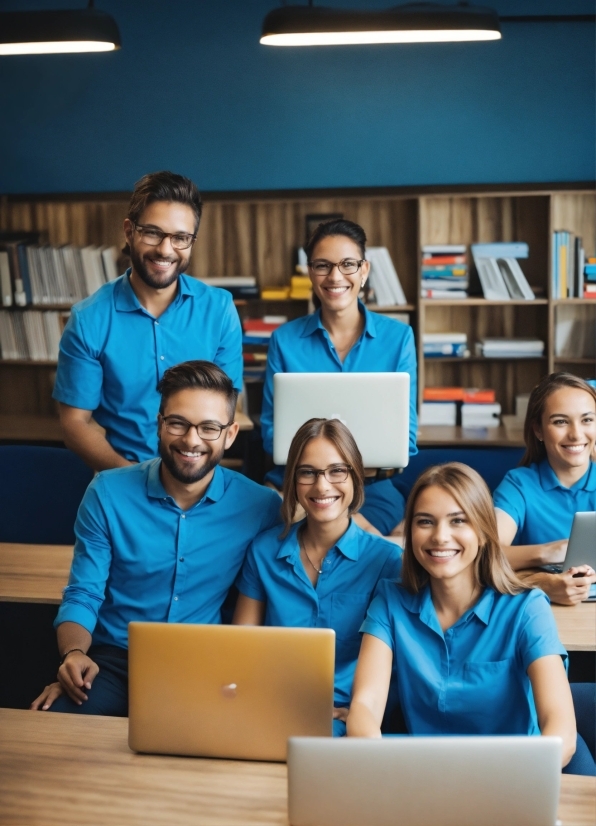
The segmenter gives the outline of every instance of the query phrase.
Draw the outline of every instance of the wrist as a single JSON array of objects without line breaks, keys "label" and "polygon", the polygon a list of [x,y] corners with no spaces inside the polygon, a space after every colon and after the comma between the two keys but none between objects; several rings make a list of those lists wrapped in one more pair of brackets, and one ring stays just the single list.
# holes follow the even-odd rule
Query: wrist
[{"label": "wrist", "polygon": [[71,653],[78,652],[82,653],[86,656],[87,652],[80,648],[76,647],[69,649],[61,655],[60,663],[59,664],[60,666],[65,662],[67,658]]}]

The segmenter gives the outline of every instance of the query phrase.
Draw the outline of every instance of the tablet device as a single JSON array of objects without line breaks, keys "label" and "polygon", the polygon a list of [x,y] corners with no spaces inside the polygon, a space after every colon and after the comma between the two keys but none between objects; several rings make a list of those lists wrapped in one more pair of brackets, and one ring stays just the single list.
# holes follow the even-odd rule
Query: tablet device
[{"label": "tablet device", "polygon": [[256,760],[285,761],[288,737],[295,735],[332,736],[335,635],[332,629],[313,629],[133,622],[129,624],[129,745],[132,750],[153,753]]},{"label": "tablet device", "polygon": [[354,738],[341,739],[291,738],[288,747],[288,794],[290,826],[432,826],[555,826],[560,786],[562,742],[559,737],[473,736],[415,737],[403,736],[378,739]]},{"label": "tablet device", "polygon": [[404,468],[409,462],[409,424],[410,378],[408,373],[384,373],[277,373],[273,379],[273,424],[274,462],[279,465],[286,465],[291,442],[297,430],[308,420],[314,417],[339,419],[349,428],[359,448],[366,468]]}]

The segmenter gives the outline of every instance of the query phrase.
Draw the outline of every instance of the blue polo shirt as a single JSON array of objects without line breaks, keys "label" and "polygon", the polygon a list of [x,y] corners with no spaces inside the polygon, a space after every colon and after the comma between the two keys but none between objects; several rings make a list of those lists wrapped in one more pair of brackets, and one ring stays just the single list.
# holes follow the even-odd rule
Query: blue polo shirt
[{"label": "blue polo shirt", "polygon": [[380,583],[361,630],[382,640],[393,652],[393,674],[408,731],[415,735],[471,734],[486,735],[540,734],[530,681],[526,673],[529,665],[538,658],[552,654],[567,656],[559,640],[556,624],[546,596],[541,590],[529,590],[515,596],[500,594],[487,587],[477,602],[450,628],[443,632],[439,623],[428,585],[416,595],[393,583],[388,581]]},{"label": "blue polo shirt", "polygon": [[396,320],[369,311],[359,301],[359,308],[365,319],[363,332],[342,363],[327,331],[321,321],[320,309],[313,314],[294,320],[279,327],[272,335],[269,346],[261,418],[261,429],[265,451],[273,454],[273,375],[278,373],[331,372],[407,372],[410,376],[410,435],[409,443],[410,455],[417,453],[416,441],[417,429],[417,378],[416,355],[412,328]]},{"label": "blue polo shirt", "polygon": [[518,527],[513,544],[518,545],[541,544],[557,540],[569,538],[574,514],[578,511],[596,511],[596,463],[590,462],[589,468],[582,478],[569,488],[561,484],[546,458],[537,464],[534,463],[527,467],[519,467],[509,471],[494,492],[494,505],[508,514],[515,522]]},{"label": "blue polo shirt", "polygon": [[221,606],[240,569],[248,546],[256,535],[279,523],[280,498],[277,494],[232,471],[218,466],[203,498],[184,512],[166,492],[160,479],[160,458],[143,463],[98,473],[86,491],[75,522],[76,542],[70,576],[55,623],[70,621],[80,624],[92,634],[93,643],[128,647],[128,623],[132,621],[219,623]]},{"label": "blue polo shirt", "polygon": [[349,705],[354,674],[360,646],[359,630],[377,583],[381,578],[397,579],[401,571],[401,548],[377,536],[365,533],[352,520],[348,529],[326,556],[315,588],[309,580],[301,560],[297,532],[302,523],[294,525],[285,539],[279,539],[280,528],[270,530],[256,538],[249,550],[237,584],[239,591],[249,597],[266,603],[265,625],[274,626],[316,628],[332,628],[336,634],[335,684],[335,704],[340,707]]},{"label": "blue polo shirt", "polygon": [[241,326],[230,292],[207,286],[187,275],[179,276],[177,297],[157,320],[141,305],[130,284],[128,270],[126,274],[103,286],[91,296],[73,307],[61,340],[56,380],[53,396],[56,400],[77,408],[93,411],[94,418],[106,431],[106,438],[115,450],[129,460],[140,461],[157,456],[157,415],[161,399],[156,388],[166,369],[184,361],[202,359],[215,362],[231,379],[239,390],[242,385]]}]

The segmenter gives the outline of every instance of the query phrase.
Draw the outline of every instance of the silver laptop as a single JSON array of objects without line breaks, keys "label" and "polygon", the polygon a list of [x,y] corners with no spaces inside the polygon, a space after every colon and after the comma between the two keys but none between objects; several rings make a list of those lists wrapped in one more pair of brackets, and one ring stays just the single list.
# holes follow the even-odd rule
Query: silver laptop
[{"label": "silver laptop", "polygon": [[[560,573],[572,567],[588,564],[596,571],[596,511],[588,512],[575,512],[565,558],[562,563],[543,566],[543,570],[553,573]],[[589,597],[590,601],[596,599],[596,589],[593,584]]]},{"label": "silver laptop", "polygon": [[555,826],[560,788],[562,742],[559,737],[521,736],[483,737],[405,737],[379,739],[349,738],[345,739],[291,738],[288,745],[288,801],[290,826],[440,826]]},{"label": "silver laptop", "polygon": [[133,622],[129,624],[129,746],[135,751],[154,753],[256,760],[285,761],[288,737],[296,735],[332,736],[335,635],[332,629],[313,629]]},{"label": "silver laptop", "polygon": [[404,468],[409,462],[409,420],[410,378],[408,373],[280,373],[274,375],[274,462],[280,465],[286,464],[291,441],[299,427],[312,417],[337,418],[344,422],[356,440],[366,468]]}]

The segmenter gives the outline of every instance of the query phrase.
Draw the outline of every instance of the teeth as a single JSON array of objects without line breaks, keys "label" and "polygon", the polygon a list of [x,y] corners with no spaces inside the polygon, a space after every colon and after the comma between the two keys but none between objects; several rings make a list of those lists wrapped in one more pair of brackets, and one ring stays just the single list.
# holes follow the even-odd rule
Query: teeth
[{"label": "teeth", "polygon": [[185,456],[195,458],[199,457],[202,454],[189,451],[184,451],[180,450],[179,453]]},{"label": "teeth", "polygon": [[454,557],[458,552],[455,550],[446,550],[444,551],[434,550],[429,551],[431,556],[439,558],[447,558]]},{"label": "teeth", "polygon": [[348,287],[343,286],[345,287],[328,287],[325,289],[329,292],[336,293],[340,293],[345,291],[350,288]]},{"label": "teeth", "polygon": [[571,452],[578,453],[582,452],[585,449],[586,445],[563,445],[562,447],[566,450]]},{"label": "teeth", "polygon": [[324,504],[336,501],[337,497],[328,497],[326,498],[313,498],[312,501],[316,502],[314,503]]}]

